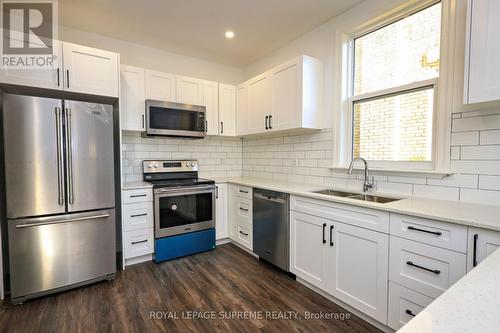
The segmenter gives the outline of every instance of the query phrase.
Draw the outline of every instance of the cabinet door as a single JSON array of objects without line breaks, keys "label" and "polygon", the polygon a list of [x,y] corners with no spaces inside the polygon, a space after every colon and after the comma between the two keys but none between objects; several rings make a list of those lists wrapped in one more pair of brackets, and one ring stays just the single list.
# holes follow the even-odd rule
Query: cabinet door
[{"label": "cabinet door", "polygon": [[54,47],[56,51],[56,58],[51,69],[33,69],[35,70],[27,69],[0,69],[0,82],[3,83],[33,87],[63,90],[63,78],[62,47],[62,43],[54,41]]},{"label": "cabinet door", "polygon": [[237,135],[243,135],[248,133],[248,87],[245,83],[237,87],[236,94],[236,131]]},{"label": "cabinet door", "polygon": [[226,238],[229,236],[228,229],[228,194],[227,192],[228,188],[227,184],[217,184],[216,187],[216,240]]},{"label": "cabinet door", "polygon": [[119,93],[119,63],[118,54],[111,52],[83,46],[71,43],[63,42],[64,86],[64,90],[74,92],[105,96],[118,97]]},{"label": "cabinet door", "polygon": [[235,86],[223,84],[219,84],[219,113],[220,131],[220,135],[225,136],[236,136],[236,104],[236,90]]},{"label": "cabinet door", "polygon": [[203,80],[182,76],[176,75],[176,99],[177,103],[189,104],[198,105],[203,105],[204,101],[203,96]]},{"label": "cabinet door", "polygon": [[144,131],[145,93],[144,77],[145,73],[144,69],[132,66],[122,65],[121,68],[121,77],[120,86],[121,90],[120,103],[121,127],[122,130],[138,131]]},{"label": "cabinet door", "polygon": [[146,99],[150,99],[154,100],[170,102],[176,102],[176,96],[175,75],[151,70],[146,70],[145,75]]},{"label": "cabinet door", "polygon": [[467,272],[471,270],[487,257],[500,247],[500,232],[489,230],[477,228],[469,227],[468,234],[467,268]]},{"label": "cabinet door", "polygon": [[274,71],[272,75],[272,117],[270,124],[272,130],[283,130],[297,128],[301,127],[301,123],[300,96],[301,92],[300,77],[300,64],[295,62],[282,67],[281,67]]},{"label": "cabinet door", "polygon": [[383,323],[387,323],[388,279],[388,263],[389,235],[337,222],[332,222],[327,231],[328,235],[327,243],[329,248],[328,263],[328,281],[327,292],[357,309]]},{"label": "cabinet door", "polygon": [[204,91],[203,95],[204,101],[203,105],[206,107],[206,129],[208,135],[218,135],[219,131],[219,86],[217,82],[205,81],[203,89]]},{"label": "cabinet door", "polygon": [[249,134],[265,132],[267,129],[267,124],[266,119],[271,113],[272,96],[271,93],[271,80],[269,74],[265,73],[248,84],[248,110],[247,114],[248,118],[248,132]]},{"label": "cabinet door", "polygon": [[330,221],[321,218],[292,211],[290,214],[290,271],[299,277],[317,287],[326,290],[327,282],[328,274],[326,267],[327,263],[327,257],[329,248],[326,242],[328,225]]},{"label": "cabinet door", "polygon": [[464,63],[469,64],[466,83],[465,91],[466,103],[473,103],[491,101],[500,99],[500,61],[500,45],[498,42],[498,37],[500,33],[500,1],[494,0],[479,0],[473,1],[469,0],[469,41],[468,58]]}]

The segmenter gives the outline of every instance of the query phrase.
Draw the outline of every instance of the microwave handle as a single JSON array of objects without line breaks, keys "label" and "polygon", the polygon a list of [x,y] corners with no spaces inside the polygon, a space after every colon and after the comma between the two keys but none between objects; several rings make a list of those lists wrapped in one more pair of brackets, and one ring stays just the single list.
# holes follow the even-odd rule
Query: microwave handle
[{"label": "microwave handle", "polygon": [[222,121],[221,123],[221,134],[225,133],[224,132],[224,125]]},{"label": "microwave handle", "polygon": [[142,119],[142,129],[145,129],[145,116],[143,113],[141,117]]}]

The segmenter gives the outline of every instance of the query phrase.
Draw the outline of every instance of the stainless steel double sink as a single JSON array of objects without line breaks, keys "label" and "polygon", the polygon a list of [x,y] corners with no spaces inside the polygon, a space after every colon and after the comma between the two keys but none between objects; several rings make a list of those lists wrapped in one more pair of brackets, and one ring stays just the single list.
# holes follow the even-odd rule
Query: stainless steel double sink
[{"label": "stainless steel double sink", "polygon": [[324,189],[326,190],[314,191],[312,193],[322,194],[331,196],[340,197],[358,200],[369,202],[382,203],[387,203],[397,201],[402,199],[398,198],[394,198],[382,196],[363,194],[349,192],[341,191],[330,189]]}]

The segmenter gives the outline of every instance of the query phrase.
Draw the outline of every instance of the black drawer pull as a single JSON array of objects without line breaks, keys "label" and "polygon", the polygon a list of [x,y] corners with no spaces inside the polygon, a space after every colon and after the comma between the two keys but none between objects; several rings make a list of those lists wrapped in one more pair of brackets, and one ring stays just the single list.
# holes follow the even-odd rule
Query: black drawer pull
[{"label": "black drawer pull", "polygon": [[241,193],[248,194],[249,192],[245,190],[241,190],[240,188],[239,192]]},{"label": "black drawer pull", "polygon": [[135,218],[136,217],[147,216],[147,213],[144,213],[140,214],[135,214],[130,216],[130,217]]},{"label": "black drawer pull", "polygon": [[413,317],[417,316],[411,311],[412,310],[407,309],[406,308],[405,313]]},{"label": "black drawer pull", "polygon": [[130,243],[133,245],[144,243],[148,242],[147,238],[146,240],[144,240],[132,242]]},{"label": "black drawer pull", "polygon": [[322,236],[323,244],[326,244],[325,233],[325,229],[327,224],[325,222],[323,225]]},{"label": "black drawer pull", "polygon": [[139,195],[133,195],[129,196],[132,198],[145,197],[148,195],[146,194],[141,194]]},{"label": "black drawer pull", "polygon": [[437,275],[441,273],[441,271],[436,269],[431,269],[415,264],[411,261],[407,261],[406,263],[407,265],[415,267],[423,270],[428,271],[432,273],[437,274]]},{"label": "black drawer pull", "polygon": [[429,231],[429,230],[422,229],[411,226],[410,226],[406,229],[411,230],[427,233],[432,234],[439,236],[442,235],[442,232]]},{"label": "black drawer pull", "polygon": [[474,234],[473,239],[473,267],[476,267],[478,265],[477,256],[477,248],[478,234]]},{"label": "black drawer pull", "polygon": [[250,210],[240,207],[239,209],[242,211],[248,212]]},{"label": "black drawer pull", "polygon": [[330,246],[334,246],[333,239],[333,232],[334,226],[332,226],[334,225],[330,226]]},{"label": "black drawer pull", "polygon": [[248,236],[248,233],[245,233],[241,231],[239,231],[239,233],[245,236]]}]

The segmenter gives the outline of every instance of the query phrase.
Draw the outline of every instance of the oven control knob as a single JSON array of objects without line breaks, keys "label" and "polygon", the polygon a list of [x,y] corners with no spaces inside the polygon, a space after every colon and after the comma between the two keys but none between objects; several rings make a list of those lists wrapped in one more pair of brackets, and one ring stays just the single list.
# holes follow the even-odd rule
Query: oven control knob
[{"label": "oven control knob", "polygon": [[188,163],[186,163],[186,167],[189,167],[190,164]]},{"label": "oven control knob", "polygon": [[194,167],[196,165],[193,163],[191,163],[191,167]]},{"label": "oven control knob", "polygon": [[157,168],[158,166],[158,164],[156,162],[154,165],[154,168]]},{"label": "oven control knob", "polygon": [[148,165],[148,168],[152,168],[153,166],[152,162],[151,164],[150,162]]}]

